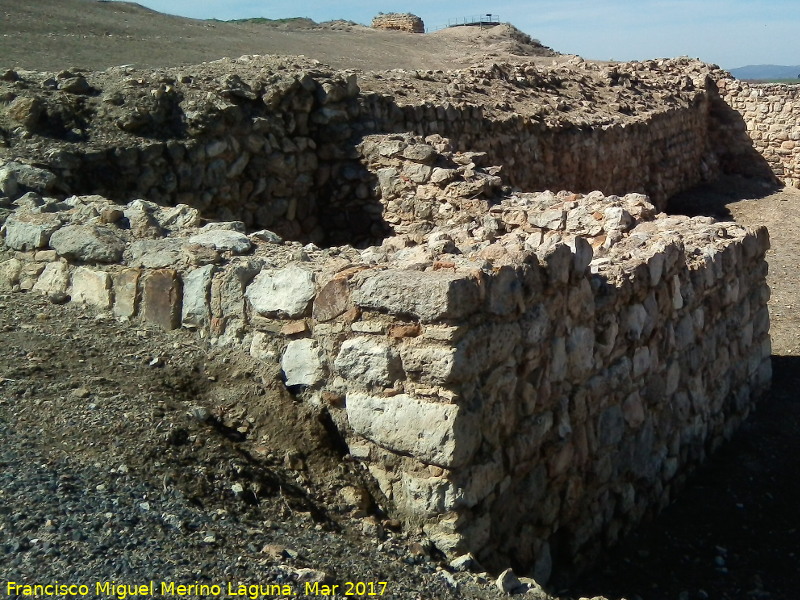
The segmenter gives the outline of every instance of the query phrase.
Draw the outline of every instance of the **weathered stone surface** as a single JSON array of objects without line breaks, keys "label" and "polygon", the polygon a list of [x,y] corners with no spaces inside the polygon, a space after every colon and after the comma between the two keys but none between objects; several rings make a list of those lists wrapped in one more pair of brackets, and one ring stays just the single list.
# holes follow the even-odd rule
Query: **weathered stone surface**
[{"label": "weathered stone surface", "polygon": [[44,270],[36,283],[33,287],[33,291],[47,295],[55,293],[65,293],[69,285],[70,279],[70,273],[68,265],[62,262],[53,262],[46,265]]},{"label": "weathered stone surface", "polygon": [[11,161],[0,167],[0,190],[5,196],[16,198],[28,191],[45,193],[51,190],[57,181],[56,177],[52,172],[22,163]]},{"label": "weathered stone surface", "polygon": [[138,313],[139,307],[140,294],[138,286],[141,274],[140,269],[130,268],[116,273],[113,278],[114,300],[113,314],[117,317],[122,318],[132,318]]},{"label": "weathered stone surface", "polygon": [[456,348],[451,347],[420,345],[409,343],[401,346],[401,354],[403,369],[407,374],[413,376],[423,382],[439,385],[450,383],[466,378],[469,374],[457,368],[465,366],[465,362],[456,363]]},{"label": "weathered stone surface", "polygon": [[464,317],[476,310],[480,302],[480,295],[477,280],[467,274],[440,271],[426,272],[389,270],[366,272],[357,276],[358,284],[352,295],[354,302],[363,308],[386,311],[392,314],[408,314],[427,322],[445,319],[456,319]]},{"label": "weathered stone surface", "polygon": [[325,376],[325,371],[323,361],[323,353],[315,341],[311,339],[302,339],[289,342],[281,360],[281,365],[285,378],[285,385],[289,387],[298,385],[307,386],[315,386],[322,382]]},{"label": "weathered stone surface", "polygon": [[111,293],[112,281],[110,275],[106,272],[95,270],[85,267],[77,267],[73,273],[70,294],[72,301],[85,304],[90,305],[103,310],[107,310],[111,308]]},{"label": "weathered stone surface", "polygon": [[23,214],[9,217],[5,223],[5,244],[10,248],[21,251],[28,251],[46,247],[50,240],[50,236],[62,226],[62,222],[56,215],[48,214]]},{"label": "weathered stone surface", "polygon": [[388,398],[381,398],[354,392],[347,395],[346,408],[350,427],[358,434],[391,451],[412,455],[422,462],[446,468],[453,468],[465,465],[477,450],[480,440],[474,417],[457,405],[428,402],[403,394]]},{"label": "weathered stone surface", "polygon": [[404,31],[412,33],[425,33],[425,28],[424,23],[420,17],[409,13],[390,13],[386,14],[380,14],[372,19],[372,28]]},{"label": "weathered stone surface", "polygon": [[212,230],[199,233],[189,238],[189,243],[212,247],[221,251],[229,251],[235,254],[243,254],[249,251],[252,247],[252,243],[246,235],[237,231],[223,230]]},{"label": "weathered stone surface", "polygon": [[365,385],[389,386],[402,375],[400,356],[395,349],[379,339],[364,336],[351,339],[344,342],[334,364],[336,371],[345,379]]},{"label": "weathered stone surface", "polygon": [[184,260],[185,240],[178,238],[166,238],[150,240],[139,240],[131,243],[128,250],[129,262],[130,267],[154,269],[174,267]]},{"label": "weathered stone surface", "polygon": [[182,323],[197,326],[204,326],[208,324],[210,319],[210,298],[211,284],[216,267],[211,264],[195,269],[183,276]]},{"label": "weathered stone surface", "polygon": [[166,330],[176,329],[180,326],[182,289],[181,282],[174,270],[170,269],[160,269],[147,272],[143,277],[142,290],[142,315],[145,320],[161,327]]},{"label": "weathered stone surface", "polygon": [[339,316],[348,310],[351,306],[349,287],[347,280],[344,278],[334,278],[325,285],[321,289],[314,300],[312,315],[315,319],[321,322],[327,322]]},{"label": "weathered stone surface", "polygon": [[0,291],[11,291],[15,285],[18,285],[22,268],[22,262],[13,258],[0,263]]},{"label": "weathered stone surface", "polygon": [[266,316],[271,315],[280,315],[290,318],[298,318],[306,315],[316,292],[313,273],[296,265],[291,265],[280,270],[266,269],[260,272],[252,283],[247,287],[246,296],[254,310],[258,313]]},{"label": "weathered stone surface", "polygon": [[54,232],[50,238],[49,244],[59,255],[70,260],[87,263],[109,263],[118,262],[122,257],[125,247],[125,242],[114,230],[106,226],[86,225],[67,225]]}]

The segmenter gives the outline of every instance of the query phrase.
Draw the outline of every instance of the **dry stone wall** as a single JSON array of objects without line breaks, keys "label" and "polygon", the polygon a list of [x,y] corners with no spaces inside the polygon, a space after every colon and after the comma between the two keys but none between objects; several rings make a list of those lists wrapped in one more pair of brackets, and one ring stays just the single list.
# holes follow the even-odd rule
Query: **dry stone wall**
[{"label": "dry stone wall", "polygon": [[[0,114],[0,127],[9,134],[10,149],[2,153],[12,160],[0,168],[0,193],[20,189],[63,194],[98,194],[124,203],[140,198],[166,205],[186,204],[200,209],[204,217],[243,221],[249,230],[269,228],[284,237],[324,245],[373,243],[391,233],[382,216],[380,181],[366,169],[358,147],[365,136],[390,132],[449,137],[453,151],[486,153],[486,164],[501,165],[506,184],[521,190],[566,189],[586,193],[598,189],[617,194],[645,192],[660,209],[671,195],[719,173],[719,144],[713,145],[709,115],[716,95],[708,66],[688,61],[632,65],[605,69],[580,61],[552,72],[534,65],[477,67],[458,73],[370,74],[369,85],[382,80],[382,91],[363,91],[357,75],[331,71],[310,61],[284,61],[261,57],[243,57],[185,69],[143,73],[129,68],[115,68],[101,74],[17,74],[13,81],[0,83],[9,102]],[[595,115],[594,95],[610,93],[617,100]],[[40,181],[19,163],[44,167],[50,175]],[[412,78],[423,87],[407,91],[399,81]],[[483,96],[495,96],[502,101],[489,109]],[[646,79],[651,71],[665,79]]]},{"label": "dry stone wall", "polygon": [[[798,123],[800,116],[800,88],[796,85],[774,84],[750,84],[730,78],[723,78],[718,82],[721,98],[742,117],[738,125],[739,134],[747,136],[755,149],[763,158],[774,175],[785,185],[793,187],[800,187],[800,127]],[[749,174],[752,162],[739,160],[736,164],[736,170]]]},{"label": "dry stone wall", "polygon": [[[72,302],[125,319],[141,320],[166,329],[189,328],[219,344],[240,347],[261,363],[278,365],[288,390],[329,412],[346,439],[353,458],[363,462],[380,487],[384,508],[423,528],[436,546],[453,558],[532,570],[538,581],[561,580],[673,497],[690,471],[735,430],[770,384],[766,270],[767,232],[705,218],[669,217],[659,212],[669,195],[716,173],[753,149],[732,112],[722,105],[710,69],[689,60],[606,68],[576,62],[564,72],[542,73],[534,65],[478,67],[467,74],[417,74],[420,88],[364,91],[354,74],[333,72],[313,63],[244,57],[199,67],[145,74],[125,68],[98,74],[17,74],[6,78],[0,124],[7,136],[0,176],[0,291],[46,293],[53,302]],[[500,98],[500,105],[467,101],[465,81]],[[615,102],[597,113],[578,108],[611,88]],[[446,96],[425,95],[428,83],[440,92],[447,78]],[[661,84],[647,76],[655,68],[669,75]],[[527,112],[511,99],[536,97]]]},{"label": "dry stone wall", "polygon": [[[186,205],[167,207],[139,199],[122,206],[100,196],[72,196],[62,200],[29,192],[4,202],[3,251],[0,261],[0,289],[48,294],[54,302],[70,301],[126,319],[140,319],[166,329],[193,328],[218,344],[240,346],[259,362],[279,364],[286,386],[302,399],[325,408],[346,437],[352,458],[363,462],[379,485],[387,510],[423,527],[435,545],[451,557],[470,555],[491,569],[513,565],[531,571],[540,582],[566,577],[650,513],[666,505],[694,466],[734,431],[769,385],[770,373],[765,251],[768,246],[767,232],[701,218],[665,217],[641,194],[516,193],[492,200],[480,196],[503,184],[481,153],[452,153],[447,139],[391,135],[366,138],[361,149],[384,190],[385,217],[406,230],[373,247],[325,247],[284,240],[269,229],[247,234],[242,222],[203,223],[199,211]],[[418,221],[407,214],[406,196],[420,198]]]}]

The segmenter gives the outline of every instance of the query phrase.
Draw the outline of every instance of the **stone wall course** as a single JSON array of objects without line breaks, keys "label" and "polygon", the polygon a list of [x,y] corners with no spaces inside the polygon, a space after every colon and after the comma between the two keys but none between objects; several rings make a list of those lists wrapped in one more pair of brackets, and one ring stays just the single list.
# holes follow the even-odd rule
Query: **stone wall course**
[{"label": "stone wall course", "polygon": [[[583,564],[670,500],[690,471],[734,432],[770,384],[766,229],[659,213],[669,195],[735,161],[715,149],[710,115],[718,106],[708,69],[688,61],[623,67],[596,72],[609,83],[646,87],[647,68],[664,69],[677,85],[674,100],[651,112],[633,112],[635,119],[568,123],[551,114],[534,115],[466,105],[452,98],[402,104],[384,94],[363,93],[354,75],[331,73],[319,65],[250,77],[243,57],[204,104],[195,95],[182,103],[168,94],[147,119],[122,123],[142,132],[180,105],[188,136],[123,148],[114,144],[54,160],[49,183],[32,196],[14,190],[0,248],[0,291],[67,292],[74,303],[169,330],[184,326],[210,338],[214,344],[240,348],[278,373],[297,398],[318,404],[326,397],[344,398],[328,409],[355,457],[364,464],[390,502],[384,509],[422,527],[439,549],[454,556],[471,552],[485,567],[499,568],[519,559],[542,580],[572,570],[563,555]],[[473,74],[520,94],[555,84],[559,72],[507,66],[477,68]],[[122,253],[66,252],[58,240],[69,232],[101,229],[122,242]],[[46,195],[59,186],[88,195],[57,198]]]}]

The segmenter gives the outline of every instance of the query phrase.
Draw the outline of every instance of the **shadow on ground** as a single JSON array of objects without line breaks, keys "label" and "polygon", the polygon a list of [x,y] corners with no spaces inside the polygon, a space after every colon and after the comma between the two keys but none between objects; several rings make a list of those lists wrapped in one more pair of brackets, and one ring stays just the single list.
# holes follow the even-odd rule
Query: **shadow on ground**
[{"label": "shadow on ground", "polygon": [[675,195],[669,199],[667,209],[668,214],[680,214],[690,216],[709,216],[722,220],[734,220],[727,205],[743,200],[764,198],[779,189],[780,185],[772,181],[761,178],[751,178],[738,175],[726,175],[712,182],[702,184]]},{"label": "shadow on ground", "polygon": [[772,390],[737,434],[696,473],[674,503],[654,521],[626,540],[569,591],[574,597],[603,595],[610,599],[674,600],[719,599],[788,600],[797,598],[800,587],[800,410],[800,356],[773,356],[774,377]]}]

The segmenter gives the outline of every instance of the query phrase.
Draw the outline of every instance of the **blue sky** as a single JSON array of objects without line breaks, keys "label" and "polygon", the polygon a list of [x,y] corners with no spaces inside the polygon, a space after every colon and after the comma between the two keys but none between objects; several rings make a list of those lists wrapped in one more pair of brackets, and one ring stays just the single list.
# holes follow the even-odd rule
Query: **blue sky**
[{"label": "blue sky", "polygon": [[439,28],[452,19],[491,12],[558,51],[577,54],[592,59],[636,60],[687,55],[730,68],[754,64],[800,65],[800,7],[795,0],[641,0],[635,3],[629,0],[558,0],[482,2],[467,0],[452,3],[411,0],[338,2],[311,0],[303,2],[284,0],[258,1],[254,0],[138,0],[140,4],[162,12],[195,18],[308,17],[316,21],[345,19],[367,24],[379,12],[411,12],[422,17],[429,29]]}]

